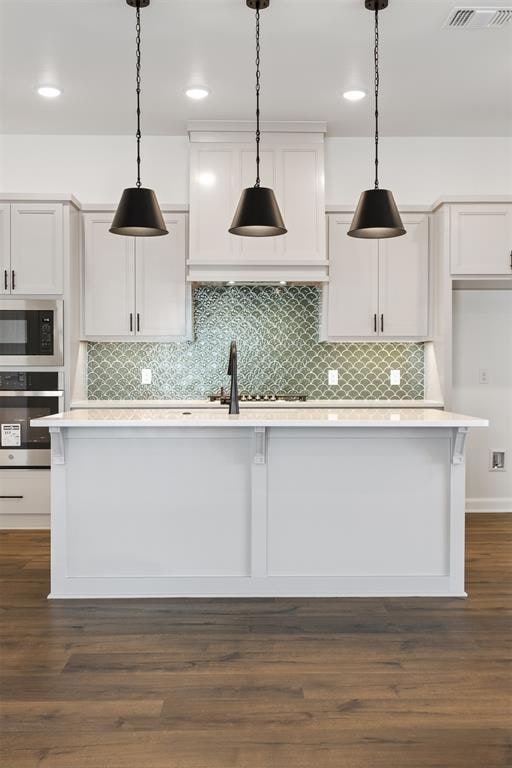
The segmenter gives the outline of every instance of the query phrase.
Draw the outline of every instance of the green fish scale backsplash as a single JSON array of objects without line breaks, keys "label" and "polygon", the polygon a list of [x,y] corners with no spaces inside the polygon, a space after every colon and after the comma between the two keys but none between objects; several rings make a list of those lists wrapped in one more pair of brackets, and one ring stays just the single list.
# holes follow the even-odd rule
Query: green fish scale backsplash
[{"label": "green fish scale backsplash", "polygon": [[[88,343],[88,395],[90,399],[202,399],[228,385],[227,368],[230,340],[236,339],[238,347],[239,392],[304,394],[309,399],[424,399],[424,353],[422,343],[324,343],[318,341],[321,290],[313,286],[201,286],[194,289],[195,341],[171,343]],[[339,370],[338,386],[327,386],[327,371],[330,367]],[[401,385],[390,387],[389,372],[393,367],[401,370]],[[152,369],[152,385],[142,385],[140,381],[142,367]]]}]

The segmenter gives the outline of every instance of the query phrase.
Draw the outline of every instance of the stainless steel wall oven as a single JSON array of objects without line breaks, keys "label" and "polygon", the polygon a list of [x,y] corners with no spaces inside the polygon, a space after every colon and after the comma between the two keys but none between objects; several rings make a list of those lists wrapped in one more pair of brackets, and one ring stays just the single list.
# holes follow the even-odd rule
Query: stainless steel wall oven
[{"label": "stainless steel wall oven", "polygon": [[50,467],[50,436],[48,428],[30,427],[30,419],[57,413],[63,409],[63,393],[59,386],[59,372],[0,371],[0,468],[41,467]]}]

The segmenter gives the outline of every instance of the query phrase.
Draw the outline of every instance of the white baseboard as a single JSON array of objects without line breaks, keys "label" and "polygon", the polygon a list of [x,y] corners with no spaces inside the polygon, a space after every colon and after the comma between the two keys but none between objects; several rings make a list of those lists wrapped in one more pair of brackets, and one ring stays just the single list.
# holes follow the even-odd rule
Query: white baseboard
[{"label": "white baseboard", "polygon": [[50,529],[50,514],[31,514],[15,513],[17,514],[2,513],[0,516],[0,529],[8,529],[12,530],[17,529],[41,529],[43,530]]},{"label": "white baseboard", "polygon": [[487,512],[492,513],[512,513],[512,498],[508,498],[466,498],[466,512],[471,513],[476,512],[483,513]]}]

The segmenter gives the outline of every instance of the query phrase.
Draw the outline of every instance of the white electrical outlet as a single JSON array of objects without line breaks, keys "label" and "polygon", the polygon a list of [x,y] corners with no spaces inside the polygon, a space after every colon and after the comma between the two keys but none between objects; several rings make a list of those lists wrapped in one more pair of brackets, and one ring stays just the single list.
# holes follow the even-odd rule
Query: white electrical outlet
[{"label": "white electrical outlet", "polygon": [[333,386],[339,385],[338,384],[338,369],[329,369],[328,372],[328,385]]},{"label": "white electrical outlet", "polygon": [[482,384],[488,384],[489,382],[489,378],[488,371],[486,368],[482,368],[480,369],[479,370],[479,383]]},{"label": "white electrical outlet", "polygon": [[142,369],[141,372],[141,383],[143,384],[147,384],[147,385],[152,383],[152,373],[151,369]]},{"label": "white electrical outlet", "polygon": [[390,378],[389,378],[391,387],[392,386],[399,386],[400,384],[401,378],[400,369],[391,369],[390,372]]}]

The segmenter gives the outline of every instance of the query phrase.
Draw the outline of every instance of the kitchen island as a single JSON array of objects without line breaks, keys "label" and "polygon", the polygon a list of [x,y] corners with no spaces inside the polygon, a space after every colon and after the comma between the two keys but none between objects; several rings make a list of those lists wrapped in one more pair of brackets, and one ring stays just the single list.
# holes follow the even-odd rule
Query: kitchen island
[{"label": "kitchen island", "polygon": [[52,438],[52,531],[51,598],[290,596],[464,596],[464,451],[469,428],[488,426],[486,420],[430,409],[243,409],[238,416],[217,409],[99,409],[77,410],[32,421],[33,425],[50,427]]}]

